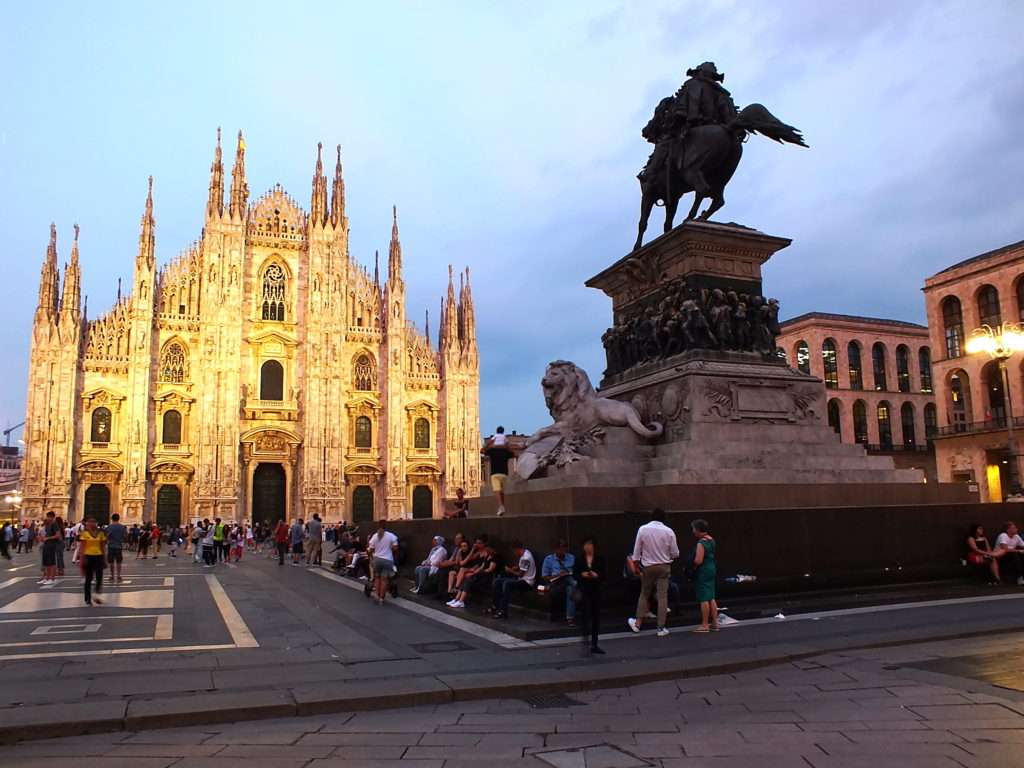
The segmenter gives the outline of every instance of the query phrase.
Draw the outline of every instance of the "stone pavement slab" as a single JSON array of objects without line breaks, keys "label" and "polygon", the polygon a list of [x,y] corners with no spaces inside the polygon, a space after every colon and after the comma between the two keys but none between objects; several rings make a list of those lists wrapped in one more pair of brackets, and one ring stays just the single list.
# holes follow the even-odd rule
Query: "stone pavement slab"
[{"label": "stone pavement slab", "polygon": [[[482,700],[354,713],[314,715],[238,723],[206,723],[200,727],[90,735],[15,745],[0,751],[0,766],[33,766],[75,755],[75,768],[119,765],[209,768],[281,766],[361,768],[639,768],[687,768],[697,766],[760,768],[1007,768],[1020,758],[1024,735],[1018,702],[979,682],[945,677],[934,686],[921,682],[918,671],[894,667],[875,654],[868,660],[852,652],[833,660],[845,675],[871,677],[880,691],[907,694],[863,699],[864,689],[849,689],[845,701],[841,691],[827,690],[835,676],[822,673],[823,659],[760,670],[572,694],[554,709],[536,708],[521,700]],[[786,699],[775,712],[743,704],[744,685],[757,693],[760,706],[772,692]],[[639,701],[650,713],[616,715],[612,709]],[[914,701],[955,703],[913,705]]]}]

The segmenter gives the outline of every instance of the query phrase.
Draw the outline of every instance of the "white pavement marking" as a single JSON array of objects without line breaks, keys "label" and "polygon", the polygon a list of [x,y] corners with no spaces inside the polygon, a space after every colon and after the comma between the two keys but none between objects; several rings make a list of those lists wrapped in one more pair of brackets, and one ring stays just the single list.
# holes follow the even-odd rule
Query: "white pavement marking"
[{"label": "white pavement marking", "polygon": [[[429,619],[479,638],[508,649],[515,649],[531,647],[531,643],[502,632],[484,627],[472,622],[421,605],[415,602],[400,598],[389,600],[399,607]],[[311,569],[319,575],[327,579],[334,581],[354,590],[362,592],[364,588],[364,583],[344,578],[321,568]]]},{"label": "white pavement marking", "polygon": [[229,598],[216,576],[207,574],[206,580],[218,609],[230,633],[236,647],[245,648],[259,647],[259,643],[255,639],[241,616]]},{"label": "white pavement marking", "polygon": [[7,587],[12,586],[22,580],[23,577],[14,577],[0,583],[0,589],[3,589]]},{"label": "white pavement marking", "polygon": [[[24,613],[65,609],[82,607],[83,597],[76,592],[51,592],[44,593],[29,593],[0,608],[0,613]],[[174,605],[174,592],[170,590],[151,590],[147,591],[133,591],[96,595],[105,605],[112,607],[142,609],[171,609]]]},{"label": "white pavement marking", "polygon": [[[105,620],[158,618],[163,614],[143,614],[105,615],[99,616],[94,614],[89,616],[63,617],[51,619],[55,621],[70,622],[76,621],[85,622],[93,621],[97,618],[101,618]],[[34,618],[21,618],[17,619],[0,619],[0,624],[37,623],[46,619]]]},{"label": "white pavement marking", "polygon": [[154,633],[153,640],[157,640],[162,641],[167,640],[171,640],[173,635],[173,616],[170,614],[163,614],[158,616]]},{"label": "white pavement marking", "polygon": [[39,567],[36,563],[30,563],[30,564],[14,567],[6,569],[10,572],[14,572],[28,568]]},{"label": "white pavement marking", "polygon": [[43,625],[38,627],[30,633],[31,636],[40,635],[71,634],[86,633],[93,633],[98,632],[102,625],[99,623],[87,623],[85,624],[75,624]]},{"label": "white pavement marking", "polygon": [[[785,619],[765,618],[742,620],[733,625],[723,625],[722,630],[731,631],[735,628],[750,627],[768,624],[789,623],[796,621],[815,620],[919,608],[937,607],[964,604],[1024,599],[1024,593],[1017,594],[987,595],[972,597],[870,606],[789,615]],[[533,645],[548,646],[568,645],[578,642],[578,638],[550,638],[533,641]],[[601,639],[620,639],[635,636],[630,630],[623,632],[602,634]],[[690,631],[698,626],[698,624],[670,628],[672,633],[684,633]],[[655,625],[651,624],[652,631]]]},{"label": "white pavement marking", "polygon": [[[150,636],[134,636],[132,637],[102,638],[87,638],[67,640],[54,640],[34,641],[10,643],[0,643],[0,648],[9,648],[79,644],[135,642],[149,641],[154,639]],[[24,658],[21,655],[14,658]],[[0,659],[5,658],[9,657],[0,657]]]},{"label": "white pavement marking", "polygon": [[66,657],[72,655],[76,657],[83,656],[107,656],[133,654],[167,652],[184,652],[230,650],[238,647],[230,642],[226,644],[143,647],[106,649],[100,650],[71,650],[60,652],[0,655],[0,661],[31,660]]}]

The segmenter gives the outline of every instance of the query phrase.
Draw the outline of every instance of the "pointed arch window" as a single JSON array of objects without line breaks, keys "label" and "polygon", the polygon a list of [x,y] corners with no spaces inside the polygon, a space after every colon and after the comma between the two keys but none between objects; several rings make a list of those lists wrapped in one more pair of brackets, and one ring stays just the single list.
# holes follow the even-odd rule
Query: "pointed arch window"
[{"label": "pointed arch window", "polygon": [[285,321],[286,276],[282,266],[276,263],[272,263],[264,271],[262,278],[262,291],[261,296],[263,320]]},{"label": "pointed arch window", "polygon": [[354,389],[357,391],[376,391],[377,387],[376,370],[372,359],[369,355],[364,353],[359,355],[356,359],[353,369],[353,377]]},{"label": "pointed arch window", "polygon": [[184,347],[180,342],[172,341],[165,346],[161,354],[159,369],[159,379],[164,382],[181,383],[188,378],[188,358]]},{"label": "pointed arch window", "polygon": [[414,425],[414,445],[415,449],[424,450],[430,448],[430,422],[425,418],[416,418]]},{"label": "pointed arch window", "polygon": [[91,415],[90,436],[90,441],[95,444],[105,444],[110,442],[111,428],[111,414],[110,410],[104,407],[100,407],[93,410]]}]

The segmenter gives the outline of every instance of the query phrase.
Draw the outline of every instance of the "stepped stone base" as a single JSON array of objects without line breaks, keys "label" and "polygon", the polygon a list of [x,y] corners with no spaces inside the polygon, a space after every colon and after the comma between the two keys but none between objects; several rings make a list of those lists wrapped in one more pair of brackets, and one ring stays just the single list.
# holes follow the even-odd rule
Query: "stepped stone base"
[{"label": "stepped stone base", "polygon": [[[645,358],[624,370],[609,370],[597,395],[630,403],[645,425],[661,424],[662,435],[648,442],[628,427],[601,426],[623,419],[574,423],[552,409],[556,425],[573,424],[571,432],[564,425],[528,448],[518,467],[522,476],[508,482],[506,510],[511,514],[637,511],[657,506],[672,510],[912,504],[977,501],[966,485],[926,483],[923,470],[897,468],[890,456],[869,456],[861,445],[844,444],[827,422],[827,392],[822,380],[789,368],[783,360],[766,352],[763,344],[760,352],[695,348],[664,359]],[[612,300],[616,324],[639,306],[655,307],[669,285],[685,281],[688,290],[732,290],[752,295],[761,293],[761,265],[791,241],[739,226],[688,222],[609,267],[586,284],[603,290]],[[497,509],[489,493],[475,503],[475,512]]]},{"label": "stepped stone base", "polygon": [[[604,427],[602,442],[588,450],[585,458],[561,468],[548,467],[544,476],[508,482],[508,512],[516,513],[516,498],[526,505],[522,512],[535,515],[538,506],[552,505],[551,512],[621,510],[632,504],[656,503],[674,510],[741,507],[952,502],[972,500],[965,487],[928,485],[920,469],[896,469],[890,456],[869,456],[861,445],[844,444],[825,421],[826,391],[821,380],[792,370],[783,364],[734,353],[709,358],[667,359],[658,369],[601,391],[601,395],[631,402],[646,422],[662,422],[664,435],[649,445],[626,427]],[[522,497],[539,493],[535,505]]]}]

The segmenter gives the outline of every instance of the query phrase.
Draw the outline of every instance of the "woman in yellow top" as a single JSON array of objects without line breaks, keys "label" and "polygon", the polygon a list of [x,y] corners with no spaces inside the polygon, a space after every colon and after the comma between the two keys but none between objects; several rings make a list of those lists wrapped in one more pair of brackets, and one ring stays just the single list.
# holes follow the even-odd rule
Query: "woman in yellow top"
[{"label": "woman in yellow top", "polygon": [[[86,520],[86,527],[79,536],[81,557],[85,579],[84,586],[84,597],[87,605],[99,604],[103,602],[97,595],[102,592],[103,572],[106,556],[106,534],[99,529],[95,518],[91,517]],[[91,582],[95,578],[95,589],[97,596],[93,597],[91,590]]]}]

